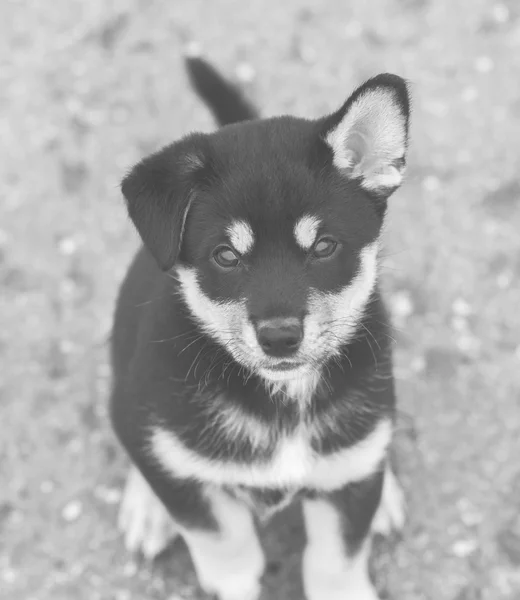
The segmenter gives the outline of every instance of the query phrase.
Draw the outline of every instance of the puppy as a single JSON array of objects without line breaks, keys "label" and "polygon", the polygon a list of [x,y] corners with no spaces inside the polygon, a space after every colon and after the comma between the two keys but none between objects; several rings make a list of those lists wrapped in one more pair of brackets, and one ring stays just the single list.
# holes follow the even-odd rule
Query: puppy
[{"label": "puppy", "polygon": [[409,96],[405,82],[398,75],[380,74],[359,87],[335,113],[313,121],[289,116],[261,120],[237,90],[201,58],[189,58],[186,65],[193,85],[223,127],[211,134],[193,133],[139,162],[121,182],[128,212],[143,242],[120,289],[112,338],[113,386],[111,413],[114,429],[133,463],[119,517],[128,548],[153,557],[179,532],[187,544],[202,588],[222,600],[257,600],[265,560],[255,532],[255,520],[264,520],[293,501],[301,501],[308,540],[303,558],[303,580],[307,600],[374,600],[378,597],[367,573],[371,531],[386,532],[403,524],[402,492],[387,465],[387,452],[392,436],[395,402],[388,320],[378,287],[378,245],[388,198],[402,183],[408,138]]}]

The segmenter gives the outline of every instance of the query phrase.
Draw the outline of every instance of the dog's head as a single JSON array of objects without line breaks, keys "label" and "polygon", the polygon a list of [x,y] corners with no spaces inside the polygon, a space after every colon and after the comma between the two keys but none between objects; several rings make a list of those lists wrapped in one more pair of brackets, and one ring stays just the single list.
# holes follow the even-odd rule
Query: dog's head
[{"label": "dog's head", "polygon": [[381,75],[360,86],[336,114],[314,121],[286,117],[254,121],[228,126],[212,134],[194,134],[141,161],[121,184],[129,213],[147,247],[163,270],[173,270],[188,308],[201,327],[229,351],[234,359],[269,382],[282,382],[315,372],[344,346],[354,334],[376,283],[378,242],[388,197],[402,182],[408,136],[409,98],[405,82],[395,75]]}]

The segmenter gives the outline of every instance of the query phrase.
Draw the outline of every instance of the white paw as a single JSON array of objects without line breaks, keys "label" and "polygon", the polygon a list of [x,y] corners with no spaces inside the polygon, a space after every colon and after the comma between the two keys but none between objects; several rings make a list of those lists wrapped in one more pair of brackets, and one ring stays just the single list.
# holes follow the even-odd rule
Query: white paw
[{"label": "white paw", "polygon": [[372,531],[385,537],[389,536],[392,532],[398,532],[402,530],[404,526],[406,518],[406,503],[403,491],[395,475],[391,469],[387,466],[380,505],[372,523]]},{"label": "white paw", "polygon": [[351,600],[381,600],[376,590],[372,584],[368,581],[357,589],[351,589],[345,597]]},{"label": "white paw", "polygon": [[222,581],[218,586],[210,585],[205,585],[203,581],[200,581],[201,586],[208,594],[216,594],[219,600],[258,600],[261,592],[261,586],[259,582],[254,582],[242,580],[239,575],[237,578],[233,580]]},{"label": "white paw", "polygon": [[307,600],[381,600],[375,588],[369,579],[368,575],[364,573],[350,573],[347,571],[340,574],[332,574],[326,579],[317,578],[313,580],[308,578],[304,580]]},{"label": "white paw", "polygon": [[175,526],[168,512],[152,490],[137,468],[132,467],[128,475],[119,513],[119,527],[125,537],[125,547],[131,552],[142,552],[145,558],[151,560],[163,551],[177,534]]}]

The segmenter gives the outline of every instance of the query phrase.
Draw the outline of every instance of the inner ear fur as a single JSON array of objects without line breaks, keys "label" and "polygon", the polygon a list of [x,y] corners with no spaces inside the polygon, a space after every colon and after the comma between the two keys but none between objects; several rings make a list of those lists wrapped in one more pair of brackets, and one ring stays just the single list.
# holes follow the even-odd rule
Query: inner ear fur
[{"label": "inner ear fur", "polygon": [[197,182],[205,169],[206,161],[206,137],[202,134],[193,134],[180,141],[164,148],[140,161],[121,182],[121,189],[126,202],[128,213],[136,228],[143,242],[157,262],[161,269],[168,270],[174,265],[180,252],[187,214],[196,192]]},{"label": "inner ear fur", "polygon": [[326,120],[322,136],[332,151],[334,165],[347,177],[358,181],[363,188],[378,195],[389,195],[401,184],[406,164],[410,110],[410,98],[407,83],[401,77],[390,74],[381,74],[367,81],[354,92],[340,109]]}]

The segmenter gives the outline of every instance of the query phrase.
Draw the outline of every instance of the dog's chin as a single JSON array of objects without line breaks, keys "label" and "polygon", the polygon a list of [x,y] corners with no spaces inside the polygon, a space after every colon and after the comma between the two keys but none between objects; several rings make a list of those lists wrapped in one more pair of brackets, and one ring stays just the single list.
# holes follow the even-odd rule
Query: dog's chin
[{"label": "dog's chin", "polygon": [[310,370],[309,366],[305,364],[299,364],[291,368],[261,367],[258,371],[259,375],[268,382],[277,383],[282,383],[286,381],[291,381],[302,378],[309,374]]}]

